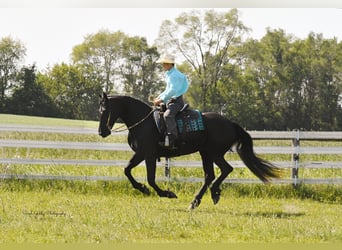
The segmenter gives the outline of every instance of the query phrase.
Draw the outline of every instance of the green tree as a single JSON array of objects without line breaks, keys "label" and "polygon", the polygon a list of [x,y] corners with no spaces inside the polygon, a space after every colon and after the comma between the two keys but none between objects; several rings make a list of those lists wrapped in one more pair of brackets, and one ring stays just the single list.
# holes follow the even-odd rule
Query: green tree
[{"label": "green tree", "polygon": [[342,79],[341,75],[342,63],[342,57],[341,44],[339,45],[336,39],[324,39],[322,34],[318,34],[310,33],[306,39],[302,41],[301,45],[302,51],[301,55],[304,59],[303,66],[304,70],[302,75],[301,84],[301,91],[303,94],[304,103],[303,104],[304,129],[325,130],[331,130],[338,129],[338,116],[340,108],[339,99],[342,92]]},{"label": "green tree", "polygon": [[[220,112],[221,114],[234,121],[238,123],[247,129],[254,129],[258,127],[262,127],[260,124],[260,111],[261,107],[258,104],[258,99],[259,89],[254,75],[247,72],[243,69],[237,65],[228,65],[227,70],[230,72],[227,75],[227,79],[223,78],[221,82],[219,80],[217,89],[222,103]],[[229,85],[225,83],[229,81]]]},{"label": "green tree", "polygon": [[0,40],[0,112],[5,112],[5,99],[10,93],[13,89],[16,76],[18,72],[19,64],[25,55],[26,49],[22,43],[19,40],[15,40],[10,37],[5,37]]},{"label": "green tree", "polygon": [[160,78],[158,74],[159,70],[158,66],[156,63],[159,55],[156,47],[149,47],[145,38],[137,37],[127,37],[124,41],[122,49],[122,60],[123,62],[120,68],[123,80],[124,88],[125,92],[142,100],[149,103],[149,97],[153,95],[160,90],[161,85],[160,82]]},{"label": "green tree", "polygon": [[242,79],[248,80],[248,84],[253,85],[253,91],[256,93],[251,97],[258,108],[256,109],[253,107],[254,116],[257,120],[253,124],[258,127],[255,129],[284,129],[284,118],[282,114],[282,108],[286,99],[286,94],[288,87],[288,77],[286,69],[288,65],[286,59],[287,52],[291,45],[292,37],[285,34],[283,30],[268,30],[266,34],[260,41],[252,39],[246,41],[243,45],[238,48],[238,53],[242,59],[240,66],[243,75]]},{"label": "green tree", "polygon": [[[244,79],[250,79],[250,84],[253,84],[255,93],[254,100],[258,107],[255,111],[258,119],[254,129],[269,129],[284,130],[288,129],[327,130],[341,129],[340,125],[341,105],[340,101],[342,89],[341,84],[341,46],[336,39],[325,39],[319,34],[312,33],[304,40],[295,39],[287,34],[282,30],[268,30],[266,35],[260,40],[249,40],[239,48],[239,53],[244,54],[241,70]],[[238,86],[233,92],[237,93]]]},{"label": "green tree", "polygon": [[217,84],[222,78],[223,70],[223,66],[229,63],[234,63],[234,58],[230,53],[233,46],[241,43],[241,35],[248,30],[239,19],[239,17],[237,9],[233,9],[227,12],[217,12],[214,10],[208,10],[203,15],[198,11],[193,11],[179,15],[174,22],[166,20],[161,24],[159,35],[157,42],[159,50],[163,52],[166,50],[180,53],[191,67],[192,71],[189,75],[191,75],[192,86],[189,91],[190,95],[193,88],[196,93],[191,96],[199,94],[200,98],[200,103],[194,104],[204,110],[212,109],[217,110],[222,109],[217,102]]},{"label": "green tree", "polygon": [[94,34],[87,35],[83,43],[74,47],[71,55],[73,62],[85,68],[84,72],[88,73],[87,78],[91,78],[103,84],[103,90],[107,92],[114,92],[119,86],[114,83],[121,82],[121,78],[119,68],[122,62],[122,50],[123,42],[127,36],[122,31],[115,32],[111,32],[107,30],[102,30]]},{"label": "green tree", "polygon": [[9,99],[8,104],[8,112],[14,114],[29,115],[50,117],[54,117],[58,116],[58,111],[51,99],[45,94],[43,87],[36,82],[36,72],[34,64],[32,67],[23,67],[17,76],[17,85],[12,95]]},{"label": "green tree", "polygon": [[77,65],[68,65],[63,63],[60,65],[56,65],[46,73],[38,75],[38,81],[43,85],[46,92],[55,103],[60,112],[64,118],[77,119],[85,119],[96,120],[98,117],[98,97],[102,90],[101,85],[95,81],[86,77],[88,75],[83,68]]}]

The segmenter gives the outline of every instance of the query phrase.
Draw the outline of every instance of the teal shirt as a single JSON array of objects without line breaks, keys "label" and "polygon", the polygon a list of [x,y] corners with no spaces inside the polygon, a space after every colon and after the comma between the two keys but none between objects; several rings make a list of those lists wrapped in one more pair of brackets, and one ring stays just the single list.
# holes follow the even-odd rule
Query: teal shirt
[{"label": "teal shirt", "polygon": [[166,89],[157,97],[162,100],[165,104],[166,103],[172,98],[176,98],[182,95],[188,90],[189,84],[187,79],[185,75],[179,71],[174,67],[171,68],[171,69],[166,72],[165,71]]}]

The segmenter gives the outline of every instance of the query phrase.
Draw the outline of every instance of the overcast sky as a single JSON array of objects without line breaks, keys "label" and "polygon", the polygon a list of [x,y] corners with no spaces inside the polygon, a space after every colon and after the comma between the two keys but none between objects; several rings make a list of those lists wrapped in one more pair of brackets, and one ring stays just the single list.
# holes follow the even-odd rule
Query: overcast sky
[{"label": "overcast sky", "polygon": [[[120,30],[131,36],[135,35],[146,37],[151,46],[158,35],[160,25],[164,19],[174,20],[181,12],[188,11],[195,8],[0,8],[0,39],[6,36],[10,36],[23,42],[27,50],[25,64],[36,63],[38,69],[43,69],[56,63],[64,62],[69,63],[69,57],[73,47],[83,42],[85,35],[97,32],[101,29],[107,29],[114,32]],[[284,29],[287,34],[292,34],[299,38],[305,38],[311,32],[323,34],[324,38],[331,38],[335,37],[342,41],[342,31],[340,27],[342,22],[342,9],[336,8],[239,8],[241,18],[243,23],[252,29],[250,36],[256,38],[262,37],[266,32],[267,27],[274,29],[279,28]],[[216,11],[229,11],[225,9],[216,9]]]}]

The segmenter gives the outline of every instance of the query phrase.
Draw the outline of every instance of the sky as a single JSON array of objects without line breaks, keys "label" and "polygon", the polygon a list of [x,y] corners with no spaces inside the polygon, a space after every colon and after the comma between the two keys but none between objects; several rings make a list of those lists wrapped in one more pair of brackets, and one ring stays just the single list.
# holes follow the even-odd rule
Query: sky
[{"label": "sky", "polygon": [[[83,43],[86,34],[94,34],[103,28],[113,32],[120,30],[128,35],[146,37],[149,44],[152,45],[158,34],[162,21],[167,19],[174,20],[180,13],[189,11],[196,8],[70,8],[51,8],[35,7],[33,8],[0,8],[0,39],[7,36],[20,40],[25,46],[27,50],[24,65],[30,65],[35,63],[40,70],[61,62],[69,63],[73,46]],[[311,32],[322,33],[324,38],[336,38],[342,42],[342,30],[340,26],[342,22],[342,8],[239,8],[241,21],[252,30],[247,36],[258,39],[265,35],[267,27],[274,29],[283,29],[287,34],[291,34],[301,39],[305,38]],[[215,11],[229,11],[229,8],[220,8]]]}]

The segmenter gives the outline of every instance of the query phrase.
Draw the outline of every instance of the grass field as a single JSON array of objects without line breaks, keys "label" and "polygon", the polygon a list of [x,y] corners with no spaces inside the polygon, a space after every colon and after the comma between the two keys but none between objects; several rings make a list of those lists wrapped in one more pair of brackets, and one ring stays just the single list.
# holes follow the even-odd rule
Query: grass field
[{"label": "grass field", "polygon": [[219,204],[214,206],[206,194],[201,205],[197,210],[190,212],[186,209],[193,194],[199,188],[198,184],[175,184],[170,186],[177,192],[179,198],[174,200],[162,199],[153,194],[148,197],[135,192],[126,182],[118,183],[98,182],[94,183],[54,181],[2,181],[0,191],[1,202],[0,223],[0,242],[71,243],[85,242],[90,243],[130,242],[159,243],[182,243],[197,242],[210,243],[214,242],[221,243],[257,242],[270,243],[288,242],[303,243],[342,242],[341,191],[332,187],[323,186],[317,187],[303,187],[294,191],[291,186],[233,185],[225,184],[223,195]]},{"label": "grass field", "polygon": [[[154,192],[149,196],[142,195],[131,187],[128,181],[116,182],[103,182],[60,181],[54,180],[46,181],[0,180],[0,243],[124,243],[128,242],[151,243],[322,243],[342,243],[342,187],[338,185],[304,185],[294,188],[290,185],[234,184],[225,184],[222,188],[222,196],[219,204],[213,206],[209,193],[204,196],[201,206],[190,213],[187,208],[201,183],[160,183],[161,187],[175,191],[179,198],[171,200],[157,197]],[[71,150],[23,150],[2,148],[2,157],[16,157],[47,158],[52,155],[57,158],[100,159],[127,159],[131,153],[121,153],[89,151],[75,152]],[[24,166],[2,165],[0,173],[36,173],[90,175],[123,175],[121,168],[95,167],[82,168],[73,166]],[[105,140],[95,135],[67,135],[6,132],[0,132],[0,139],[24,139],[73,141],[125,141],[124,137],[113,136]],[[0,115],[0,123],[40,125],[83,126],[97,128],[97,122],[89,122],[30,117]],[[201,169],[181,169],[173,173],[180,176],[202,176]],[[326,176],[331,174],[341,177],[341,170],[326,171],[316,170],[315,176]],[[231,176],[248,178],[252,176],[247,170],[236,169]],[[141,177],[145,176],[145,169],[139,166],[133,174]],[[195,154],[184,159],[196,159],[199,157]],[[279,159],[284,156],[271,156]],[[321,156],[334,157],[340,160],[339,156]]]}]

